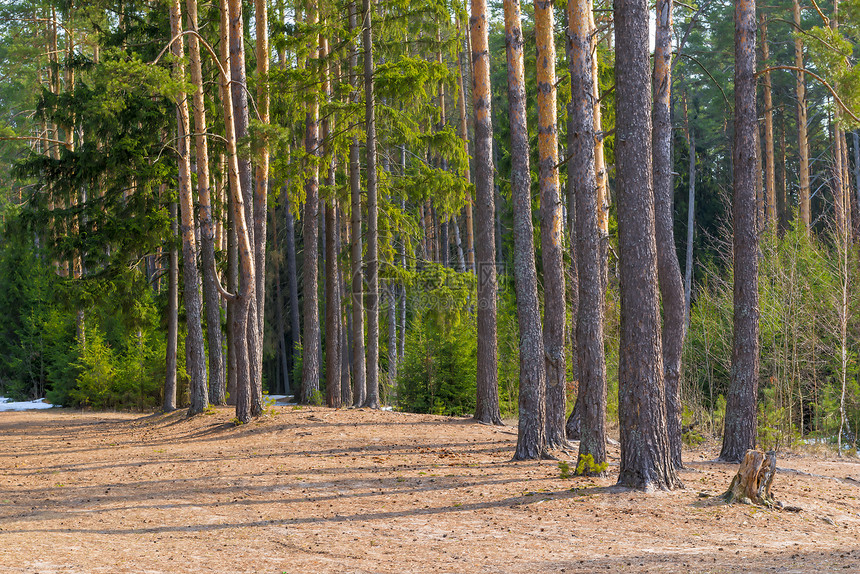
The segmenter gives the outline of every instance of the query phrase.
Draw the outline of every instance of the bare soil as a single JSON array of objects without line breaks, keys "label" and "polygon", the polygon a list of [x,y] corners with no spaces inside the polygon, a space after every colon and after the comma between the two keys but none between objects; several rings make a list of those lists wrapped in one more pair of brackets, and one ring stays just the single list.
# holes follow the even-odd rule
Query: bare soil
[{"label": "bare soil", "polygon": [[802,509],[792,512],[726,504],[703,495],[723,493],[738,467],[714,462],[714,449],[685,451],[684,490],[649,494],[614,488],[619,449],[610,446],[609,477],[561,479],[557,461],[511,462],[517,429],[479,425],[468,420],[390,412],[279,407],[252,424],[234,427],[227,407],[189,420],[182,411],[163,416],[62,410],[0,413],[0,573],[330,573],[482,572],[493,573],[576,572],[860,572],[860,464],[857,460],[780,454],[773,490],[777,499]]}]

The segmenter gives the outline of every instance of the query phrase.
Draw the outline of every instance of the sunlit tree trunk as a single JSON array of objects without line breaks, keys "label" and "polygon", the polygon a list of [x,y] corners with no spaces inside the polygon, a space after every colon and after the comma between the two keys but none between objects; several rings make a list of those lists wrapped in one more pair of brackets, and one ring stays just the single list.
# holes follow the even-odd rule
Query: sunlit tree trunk
[{"label": "sunlit tree trunk", "polygon": [[531,202],[529,156],[521,13],[519,0],[505,0],[504,5],[508,94],[511,136],[511,189],[514,223],[514,265],[519,331],[519,423],[515,460],[540,459],[546,452],[546,427],[545,419],[546,367],[537,288]]},{"label": "sunlit tree trunk", "polygon": [[546,442],[549,449],[561,448],[566,445],[565,426],[566,392],[565,337],[565,287],[562,246],[562,224],[563,214],[558,169],[558,130],[557,126],[556,53],[554,42],[554,8],[552,0],[535,0],[535,23],[536,43],[539,173],[541,234],[541,251],[543,267],[544,307],[543,337],[546,368]]},{"label": "sunlit tree trunk", "polygon": [[[262,411],[262,395],[260,365],[258,361],[259,345],[263,344],[259,336],[257,313],[256,284],[256,261],[253,265],[254,273],[249,277],[246,265],[241,263],[243,238],[237,222],[237,231],[239,245],[241,274],[240,288],[247,299],[243,304],[247,304],[246,317],[243,322],[245,331],[234,331],[233,336],[237,337],[236,346],[246,345],[249,359],[249,374],[247,379],[250,416],[258,416]],[[244,35],[242,4],[240,0],[228,0],[229,18],[229,39],[231,84],[232,112],[236,141],[247,137],[249,122],[249,113],[245,64]],[[254,192],[252,188],[250,159],[237,157],[238,181],[243,198],[242,204],[244,209],[245,233],[249,242],[250,256],[254,257],[256,243],[254,235]],[[244,395],[246,391],[240,387],[244,384],[242,377],[237,376],[237,394]],[[255,281],[252,286],[245,283],[251,280]],[[237,412],[240,406],[237,397]],[[249,329],[254,329],[254,334],[250,333]]]},{"label": "sunlit tree trunk", "polygon": [[491,116],[491,91],[490,87],[489,24],[486,0],[471,0],[470,32],[471,36],[473,71],[473,88],[472,92],[475,126],[475,198],[477,225],[475,238],[478,307],[477,314],[477,395],[475,419],[488,424],[501,424],[498,393],[496,299],[496,257],[494,224],[495,220],[493,153],[493,140]]},{"label": "sunlit tree trunk", "polygon": [[[239,271],[242,280],[236,283],[232,305],[231,328],[234,338],[231,342],[235,350],[230,353],[235,355],[236,386],[235,393],[236,417],[241,422],[249,422],[253,414],[252,381],[258,341],[256,323],[249,330],[249,319],[255,298],[256,277],[253,250],[245,204],[245,195],[240,179],[239,164],[236,147],[236,122],[234,116],[234,101],[232,95],[235,86],[238,90],[243,84],[233,85],[230,53],[232,49],[230,33],[233,22],[228,1],[220,0],[221,51],[219,55],[223,72],[221,76],[221,92],[223,96],[223,106],[228,180]],[[238,0],[228,0],[233,3]]]},{"label": "sunlit tree trunk", "polygon": [[[179,174],[179,197],[183,259],[184,298],[186,318],[186,368],[190,381],[190,401],[189,414],[196,414],[202,412],[208,404],[204,343],[201,319],[201,300],[198,288],[197,248],[196,243],[189,146],[190,128],[187,100],[184,94],[177,98]],[[171,50],[176,59],[174,66],[174,75],[177,81],[185,81],[185,71],[183,42],[181,38],[172,43]],[[182,31],[180,0],[172,0],[170,6],[171,34],[174,38]]]},{"label": "sunlit tree trunk", "polygon": [[593,86],[596,81],[591,64],[591,0],[577,0],[568,3],[569,68],[571,80],[571,102],[568,140],[569,144],[568,185],[575,190],[574,206],[576,271],[578,282],[576,325],[576,347],[579,375],[579,392],[576,405],[567,424],[568,436],[580,433],[579,457],[590,455],[597,464],[605,463],[606,407],[606,370],[603,338],[604,330],[604,301],[601,235],[599,215],[600,205],[595,161],[594,128],[595,93]]},{"label": "sunlit tree trunk", "polygon": [[673,173],[671,106],[672,12],[673,0],[658,0],[656,8],[656,25],[653,80],[653,109],[652,113],[653,137],[652,155],[658,273],[663,312],[662,344],[667,424],[671,460],[677,469],[683,466],[681,455],[681,419],[682,411],[680,387],[682,351],[685,334],[685,304],[684,293],[674,236],[674,186]]},{"label": "sunlit tree trunk", "polygon": [[[188,36],[189,46],[189,61],[192,82],[195,87],[193,98],[194,123],[197,172],[197,187],[198,191],[201,257],[203,280],[203,292],[206,316],[209,365],[209,403],[217,405],[225,404],[225,376],[222,346],[220,315],[220,306],[221,300],[216,285],[215,250],[215,232],[212,215],[212,202],[210,190],[209,154],[206,133],[207,129],[200,50],[198,38],[193,34]],[[197,0],[187,0],[186,4],[190,29],[196,31],[198,27]]]},{"label": "sunlit tree trunk", "polygon": [[621,455],[618,485],[643,489],[673,489],[681,486],[670,457],[667,431],[659,309],[653,185],[651,163],[651,104],[648,44],[648,6],[646,0],[616,0],[614,7],[616,34],[616,84],[617,128],[616,139],[618,224],[619,228],[621,340],[619,362],[619,412]]},{"label": "sunlit tree trunk", "polygon": [[756,28],[755,0],[738,0],[735,5],[735,131],[733,149],[733,192],[734,306],[731,381],[727,397],[724,436],[720,460],[740,462],[747,450],[754,447],[756,432],[756,399],[759,373],[758,312],[758,244],[755,203],[756,155],[759,151],[755,145],[755,134],[757,130],[755,77],[756,58],[755,41]]}]

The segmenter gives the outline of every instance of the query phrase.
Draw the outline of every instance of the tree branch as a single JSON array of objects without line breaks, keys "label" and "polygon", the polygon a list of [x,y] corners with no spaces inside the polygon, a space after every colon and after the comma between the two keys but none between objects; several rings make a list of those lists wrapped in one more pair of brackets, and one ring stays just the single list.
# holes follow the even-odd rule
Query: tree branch
[{"label": "tree branch", "polygon": [[841,109],[847,113],[854,121],[860,123],[860,118],[851,111],[838,95],[835,90],[831,87],[829,83],[815,73],[808,70],[808,69],[785,65],[781,65],[777,66],[772,66],[757,72],[756,77],[765,73],[776,70],[788,70],[808,74],[825,86],[839,105]]}]

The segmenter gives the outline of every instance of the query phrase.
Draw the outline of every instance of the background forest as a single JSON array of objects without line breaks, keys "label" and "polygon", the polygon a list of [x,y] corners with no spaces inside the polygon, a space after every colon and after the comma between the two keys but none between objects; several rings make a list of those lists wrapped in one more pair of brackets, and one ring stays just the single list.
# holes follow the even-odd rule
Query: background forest
[{"label": "background forest", "polygon": [[[489,212],[482,202],[476,133],[483,129],[475,103],[469,5],[443,0],[386,0],[365,7],[340,1],[191,2],[22,0],[0,3],[0,219],[0,395],[17,398],[42,397],[65,406],[139,410],[236,402],[239,421],[261,409],[258,392],[292,395],[304,403],[395,408],[449,415],[476,414],[481,410],[482,288],[492,288],[499,411],[505,418],[518,415],[521,376],[515,241],[517,154],[501,3],[489,3],[489,38],[493,181]],[[851,110],[860,110],[860,73],[855,67],[860,29],[860,1],[810,3],[779,1],[758,8],[758,266],[759,317],[758,443],[773,449],[812,439],[855,446],[860,419],[860,302],[860,142]],[[681,379],[684,439],[692,443],[722,431],[732,367],[732,140],[734,132],[734,4],[721,0],[675,3],[671,101],[674,242],[688,288]],[[611,5],[600,0],[592,7],[598,146],[609,190],[596,209],[605,272],[603,330],[609,420],[617,420],[620,331],[616,158],[615,44]],[[541,197],[538,38],[535,8],[522,6],[525,99],[535,271],[540,309],[549,286]],[[570,86],[567,3],[553,4],[560,189],[568,189]],[[576,307],[569,290],[562,320],[566,414],[571,414],[578,392]],[[574,192],[562,192],[564,267],[569,286],[575,279]],[[480,249],[495,248],[491,282]]]}]

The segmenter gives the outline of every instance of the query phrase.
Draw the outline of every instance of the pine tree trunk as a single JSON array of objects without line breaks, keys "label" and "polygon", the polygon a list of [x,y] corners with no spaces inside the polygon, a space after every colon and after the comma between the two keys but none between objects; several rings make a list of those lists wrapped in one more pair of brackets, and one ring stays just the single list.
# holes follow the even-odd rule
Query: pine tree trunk
[{"label": "pine tree trunk", "polygon": [[[687,132],[689,155],[689,164],[688,177],[689,181],[688,196],[687,231],[687,236],[685,266],[685,281],[684,286],[685,308],[685,323],[688,328],[690,323],[691,301],[691,294],[693,271],[693,248],[695,213],[695,192],[696,170],[696,153],[694,133],[692,128],[687,122]],[[686,96],[685,98],[685,111],[686,109]]]},{"label": "pine tree trunk", "polygon": [[[199,280],[196,255],[197,251],[196,243],[189,146],[190,125],[187,102],[183,94],[177,100],[179,198],[183,260],[184,297],[187,333],[186,338],[186,368],[190,381],[190,400],[189,415],[199,414],[208,406],[205,353],[201,316],[201,301],[198,285]],[[184,50],[183,43],[180,38],[172,44],[171,50],[176,59],[174,74],[177,81],[185,81]],[[182,31],[180,0],[172,0],[170,6],[171,34],[174,38]]]},{"label": "pine tree trunk", "polygon": [[576,340],[579,374],[577,401],[567,426],[568,437],[580,439],[579,458],[590,455],[596,465],[605,462],[606,410],[606,371],[604,345],[604,322],[603,255],[598,176],[596,169],[596,150],[594,135],[594,85],[597,81],[591,64],[592,36],[590,0],[577,0],[568,3],[569,70],[571,79],[571,102],[569,132],[569,184],[575,191],[575,250],[578,285],[578,312],[576,316]]},{"label": "pine tree trunk", "polygon": [[[243,380],[241,375],[237,377],[237,416],[241,421],[243,416],[258,416],[262,411],[262,394],[258,344],[262,343],[259,337],[259,332],[253,335],[247,332],[249,328],[257,328],[256,274],[256,261],[253,274],[254,286],[246,285],[249,278],[245,263],[239,263],[242,270],[242,279],[239,286],[243,291],[243,298],[241,306],[237,306],[237,315],[240,307],[247,313],[252,314],[242,319],[234,316],[234,327],[241,325],[245,330],[233,332],[237,348],[245,345],[248,358],[248,378]],[[232,115],[236,141],[242,140],[248,135],[249,117],[245,63],[243,14],[241,0],[228,0],[229,28],[229,40],[230,92],[233,108]],[[244,212],[245,230],[249,242],[250,256],[255,257],[256,250],[254,212],[254,193],[252,186],[250,159],[237,157],[238,177],[237,185],[243,196],[242,203]],[[238,415],[240,403],[247,396],[249,401],[247,414]],[[242,232],[237,228],[240,256],[242,260],[243,241]],[[248,385],[248,390],[243,388],[244,383]],[[237,356],[237,362],[243,360]]]},{"label": "pine tree trunk", "polygon": [[[189,35],[189,60],[192,82],[195,87],[193,102],[197,170],[202,274],[207,331],[209,366],[209,403],[216,405],[225,405],[225,380],[224,363],[222,355],[222,339],[220,313],[220,296],[216,287],[215,248],[215,232],[212,215],[212,202],[210,190],[209,156],[206,134],[207,130],[199,41],[195,35]],[[189,17],[189,26],[191,30],[198,31],[197,0],[187,0],[187,10]]]},{"label": "pine tree trunk", "polygon": [[[277,254],[273,261],[273,278],[275,289],[275,299],[274,303],[277,329],[276,339],[279,346],[282,375],[276,382],[275,389],[277,393],[279,391],[286,395],[290,394],[290,381],[288,359],[289,349],[286,340],[286,328],[283,310],[282,282],[281,267],[279,264],[280,258],[280,251],[278,239],[278,232],[277,219],[273,219],[273,234],[272,232],[273,244],[272,249]],[[284,201],[288,201],[288,197],[284,197]],[[282,190],[286,196],[286,189]]]},{"label": "pine tree trunk", "polygon": [[233,20],[230,16],[230,5],[227,0],[220,0],[221,60],[222,69],[227,73],[221,76],[221,86],[228,165],[228,177],[233,221],[236,237],[239,270],[241,281],[237,280],[231,315],[232,346],[231,355],[235,354],[236,387],[235,392],[236,416],[241,423],[249,422],[253,415],[252,382],[258,342],[256,324],[248,330],[252,302],[255,300],[255,264],[245,201],[245,195],[240,179],[239,163],[236,148],[236,123],[234,113],[232,70],[228,67],[231,59],[230,54],[233,47],[228,39]]},{"label": "pine tree trunk", "polygon": [[[770,72],[765,72],[762,77],[764,116],[765,162],[765,188],[767,225],[776,229],[777,222],[776,201],[775,158],[775,151],[773,131],[773,108],[771,78]],[[761,14],[761,37],[762,65],[766,67],[769,63],[769,48],[767,38],[767,18],[765,14]]]},{"label": "pine tree trunk", "polygon": [[[174,245],[169,252],[167,328],[166,353],[166,375],[164,388],[163,407],[163,412],[171,412],[176,410],[177,372],[178,322],[178,250]],[[171,243],[178,235],[177,204],[171,201],[169,208],[171,223]]]},{"label": "pine tree trunk", "polygon": [[[350,148],[351,229],[351,255],[352,327],[349,331],[352,335],[353,397],[353,405],[359,407],[366,401],[366,368],[364,338],[364,283],[362,263],[362,231],[361,186],[359,148],[358,137],[353,137]],[[359,101],[358,84],[358,56],[359,48],[357,44],[353,44],[350,56],[350,66],[352,82],[351,104],[357,105]],[[351,35],[355,37],[358,26],[358,9],[354,1],[349,4],[349,24]]]},{"label": "pine tree trunk", "polygon": [[756,23],[755,16],[755,0],[739,0],[735,6],[735,132],[733,150],[733,192],[734,307],[731,381],[727,397],[724,436],[720,459],[725,461],[740,462],[747,450],[754,447],[756,432],[756,401],[759,367],[758,320],[758,249],[755,202],[756,156],[758,152],[754,142],[757,129],[755,74],[756,61],[755,44]]},{"label": "pine tree trunk", "polygon": [[523,40],[519,0],[504,0],[508,95],[511,136],[511,191],[514,221],[514,265],[519,331],[519,414],[518,437],[514,460],[540,459],[546,454],[546,367],[537,288],[530,185],[529,152],[524,71]]},{"label": "pine tree trunk", "polygon": [[470,30],[472,47],[473,77],[473,102],[475,125],[475,199],[477,224],[475,241],[478,300],[477,321],[477,394],[475,420],[489,424],[502,424],[498,397],[496,299],[496,266],[495,231],[493,227],[495,219],[493,152],[493,139],[491,117],[491,100],[487,0],[471,0]]},{"label": "pine tree trunk", "polygon": [[337,206],[331,199],[327,204],[325,211],[327,240],[326,245],[326,275],[325,288],[327,304],[326,309],[326,386],[327,406],[336,408],[341,406],[341,385],[340,378],[341,370],[340,323],[341,313],[339,293],[339,282],[338,255],[336,251],[337,220],[336,215]]},{"label": "pine tree trunk", "polygon": [[[320,327],[319,323],[318,268],[319,248],[318,244],[319,186],[318,159],[319,153],[319,106],[315,96],[308,99],[305,126],[305,150],[312,164],[305,169],[305,201],[303,223],[302,294],[303,310],[301,404],[312,404],[317,401],[320,388]],[[306,23],[316,25],[318,18],[316,3],[312,0],[307,3]],[[319,56],[319,45],[312,39],[308,61],[317,60]]]},{"label": "pine tree trunk", "polygon": [[[458,56],[458,108],[460,123],[459,134],[467,153],[469,152],[468,123],[464,74],[465,61],[468,56],[465,52],[461,51]],[[474,272],[475,267],[473,213],[472,196],[467,191],[466,204],[464,209],[465,215],[465,251],[467,270]],[[471,184],[471,172],[467,164],[462,172],[467,184]],[[457,22],[458,36],[460,31],[460,23],[459,18]]]},{"label": "pine tree trunk", "polygon": [[285,246],[287,271],[287,286],[289,302],[290,343],[289,347],[290,361],[290,366],[294,367],[298,361],[298,351],[301,344],[300,312],[299,307],[296,248],[295,221],[292,211],[289,197],[285,197],[285,204],[284,208],[286,225],[285,234],[286,242]]},{"label": "pine tree trunk", "polygon": [[566,389],[565,336],[566,322],[562,227],[563,214],[558,169],[558,144],[556,76],[555,72],[556,54],[554,42],[554,6],[552,0],[535,0],[535,15],[537,87],[540,209],[544,297],[544,319],[543,336],[546,370],[546,441],[548,449],[558,449],[567,445],[565,433]]},{"label": "pine tree trunk", "polygon": [[[805,73],[798,72],[796,79],[797,118],[798,133],[799,179],[799,207],[801,223],[807,231],[811,224],[811,203],[809,173],[809,148],[807,132],[807,116],[805,78]],[[795,48],[795,66],[802,69],[804,65],[803,60],[803,42],[800,34],[795,34],[794,40]],[[801,22],[801,11],[799,0],[793,0],[793,17],[795,26],[800,30]]]},{"label": "pine tree trunk", "polygon": [[662,332],[664,377],[667,423],[671,460],[677,469],[683,467],[681,452],[681,419],[682,411],[680,385],[682,352],[685,333],[685,303],[683,287],[674,236],[674,192],[672,146],[671,101],[672,16],[673,0],[658,0],[653,80],[653,147],[652,152],[658,273],[663,312],[663,328]]},{"label": "pine tree trunk", "polygon": [[670,457],[666,419],[659,308],[653,184],[651,164],[651,100],[649,76],[648,33],[648,8],[646,0],[616,0],[614,7],[616,31],[616,94],[617,116],[616,150],[617,170],[617,202],[619,233],[621,311],[621,332],[619,366],[619,412],[621,455],[618,485],[647,490],[655,488],[671,490],[681,486]]},{"label": "pine tree trunk", "polygon": [[[259,372],[262,372],[266,290],[266,255],[268,198],[269,182],[269,146],[264,142],[256,152],[255,190],[253,200],[254,222],[254,252],[257,283],[256,292],[258,336],[261,344],[258,346],[256,359]],[[257,72],[257,88],[256,111],[259,120],[264,126],[270,123],[269,62],[268,19],[266,0],[255,0],[255,29]],[[256,385],[262,393],[261,381]]]},{"label": "pine tree trunk", "polygon": [[372,13],[373,3],[369,0],[364,0],[363,10],[364,14],[363,31],[365,106],[366,131],[368,239],[367,256],[368,289],[367,298],[368,345],[367,354],[367,395],[362,405],[374,409],[379,408],[379,296],[378,273],[378,232],[377,219],[378,215],[377,194],[377,149],[374,85],[374,66],[372,31]]}]

